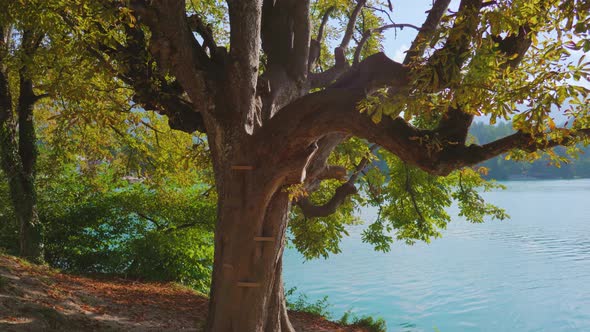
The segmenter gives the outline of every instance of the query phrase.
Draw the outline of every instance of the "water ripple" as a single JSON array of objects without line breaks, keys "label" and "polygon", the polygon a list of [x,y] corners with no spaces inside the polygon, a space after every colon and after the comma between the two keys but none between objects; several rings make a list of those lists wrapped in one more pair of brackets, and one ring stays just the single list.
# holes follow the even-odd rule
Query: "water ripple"
[{"label": "water ripple", "polygon": [[[419,244],[414,246],[396,245],[389,254],[375,253],[370,246],[360,243],[359,238],[362,227],[352,227],[350,237],[342,242],[343,253],[325,260],[316,260],[303,264],[300,255],[293,251],[287,251],[285,257],[285,279],[288,287],[296,286],[313,300],[328,295],[334,318],[339,318],[346,310],[353,309],[356,314],[372,314],[385,318],[391,330],[413,332],[438,330],[443,332],[464,331],[590,331],[590,204],[586,203],[590,193],[590,180],[571,181],[511,182],[507,191],[485,193],[486,199],[506,209],[513,219],[504,222],[491,221],[484,224],[472,224],[455,217],[442,237],[429,245]],[[370,218],[371,210],[362,213]]]}]

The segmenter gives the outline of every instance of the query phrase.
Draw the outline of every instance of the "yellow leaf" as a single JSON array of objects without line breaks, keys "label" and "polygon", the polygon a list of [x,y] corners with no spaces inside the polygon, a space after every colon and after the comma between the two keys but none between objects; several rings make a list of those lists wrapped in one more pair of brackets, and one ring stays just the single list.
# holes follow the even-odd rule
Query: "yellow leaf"
[{"label": "yellow leaf", "polygon": [[484,166],[477,168],[477,172],[483,175],[488,175],[489,169],[486,167],[482,167]]}]

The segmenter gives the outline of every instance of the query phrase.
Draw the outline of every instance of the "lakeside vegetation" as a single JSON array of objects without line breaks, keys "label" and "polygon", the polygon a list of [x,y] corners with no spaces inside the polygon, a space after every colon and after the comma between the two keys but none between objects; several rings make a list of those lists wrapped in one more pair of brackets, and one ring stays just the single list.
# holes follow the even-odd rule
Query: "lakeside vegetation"
[{"label": "lakeside vegetation", "polygon": [[[590,147],[583,144],[577,145],[577,151],[568,151],[568,148],[560,147],[556,147],[551,150],[552,155],[546,154],[538,154],[534,156],[528,155],[521,160],[516,160],[505,155],[495,157],[480,164],[488,169],[488,173],[484,176],[489,179],[504,180],[539,179],[561,179],[590,178]],[[470,129],[470,134],[475,144],[484,144],[498,139],[514,133],[515,131],[511,122],[500,122],[494,125],[486,124],[482,122],[475,122]]]}]

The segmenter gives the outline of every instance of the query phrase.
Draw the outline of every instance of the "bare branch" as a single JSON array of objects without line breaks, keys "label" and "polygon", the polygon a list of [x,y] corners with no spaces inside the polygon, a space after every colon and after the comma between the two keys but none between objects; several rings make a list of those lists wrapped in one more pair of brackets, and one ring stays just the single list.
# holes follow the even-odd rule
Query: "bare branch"
[{"label": "bare branch", "polygon": [[340,46],[341,49],[346,50],[349,44],[353,34],[355,25],[359,15],[362,9],[366,2],[366,0],[358,0],[357,4],[353,10],[350,17],[344,34]]},{"label": "bare branch", "polygon": [[[330,215],[335,212],[337,208],[345,202],[347,197],[357,193],[357,189],[354,185],[358,178],[360,173],[365,169],[370,160],[367,158],[362,158],[358,165],[355,168],[348,180],[336,189],[335,193],[331,199],[326,203],[320,206],[315,205],[306,197],[300,199],[297,204],[301,209],[304,215],[309,218],[316,217],[324,217]],[[343,170],[345,175],[347,169],[337,166],[326,166],[325,168],[326,172],[332,173],[331,170],[337,167],[338,169],[335,175],[339,177]],[[372,152],[378,147],[374,143],[370,148],[370,152]],[[324,180],[319,178],[317,180],[319,181]]]},{"label": "bare branch", "polygon": [[321,42],[324,36],[324,30],[327,23],[331,14],[335,9],[335,7],[333,6],[327,9],[322,18],[321,23],[319,27],[318,32],[316,39],[318,43],[322,43]]},{"label": "bare branch", "polygon": [[217,45],[215,41],[213,36],[213,32],[210,26],[205,25],[200,15],[194,14],[187,18],[189,26],[192,30],[196,32],[202,37],[204,42],[203,46],[209,49],[211,56],[214,57],[217,50]]},{"label": "bare branch", "polygon": [[208,226],[207,222],[201,221],[195,221],[193,222],[192,222],[181,224],[177,226],[171,226],[166,229],[163,230],[164,233],[171,233],[180,230],[190,228],[197,226]]},{"label": "bare branch", "polygon": [[342,185],[336,189],[335,193],[331,199],[326,203],[322,205],[318,206],[313,204],[308,198],[304,198],[300,199],[297,203],[304,215],[309,218],[316,217],[325,217],[330,215],[334,213],[340,205],[342,205],[349,196],[358,192],[354,185],[352,185],[347,182]]},{"label": "bare branch", "polygon": [[398,28],[402,29],[408,27],[420,31],[420,28],[414,25],[410,24],[398,24],[392,23],[394,24],[389,24],[378,28],[366,30],[363,34],[362,39],[358,43],[355,52],[353,60],[353,64],[357,64],[360,60],[360,56],[363,48],[366,43],[370,37],[374,34],[379,34],[389,29],[394,28]]},{"label": "bare branch", "polygon": [[405,187],[406,191],[409,195],[413,205],[414,209],[417,214],[419,218],[419,225],[425,225],[426,221],[418,205],[415,192],[412,186],[411,179],[410,169],[406,163],[404,163],[405,173],[406,178],[405,181]]},{"label": "bare branch", "polygon": [[347,170],[346,168],[341,166],[335,165],[326,165],[322,170],[317,176],[317,179],[321,181],[322,180],[330,179],[343,180],[346,178]]},{"label": "bare branch", "polygon": [[320,73],[310,75],[310,79],[308,81],[310,88],[320,88],[325,87],[337,79],[348,70],[349,66],[345,56],[346,49],[347,49],[351,39],[352,39],[357,19],[366,3],[366,0],[359,0],[353,9],[340,45],[334,49],[335,64],[332,68]]},{"label": "bare branch", "polygon": [[307,69],[311,72],[312,68],[321,55],[321,43],[324,36],[324,30],[327,23],[332,12],[334,11],[335,7],[332,6],[327,9],[322,18],[321,23],[319,27],[318,32],[316,39],[312,39],[310,43],[309,57],[308,64],[309,68]]},{"label": "bare branch", "polygon": [[387,17],[390,23],[393,24],[395,23],[392,18],[388,11],[380,8],[374,7],[369,5],[365,5],[365,9],[366,8],[376,11],[380,12]]}]

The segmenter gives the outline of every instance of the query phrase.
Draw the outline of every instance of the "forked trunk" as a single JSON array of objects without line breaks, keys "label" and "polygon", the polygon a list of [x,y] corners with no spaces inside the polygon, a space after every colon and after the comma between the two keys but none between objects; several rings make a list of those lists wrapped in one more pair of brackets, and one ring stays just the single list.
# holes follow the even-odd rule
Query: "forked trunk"
[{"label": "forked trunk", "polygon": [[211,332],[289,332],[294,331],[288,319],[282,280],[282,260],[290,201],[287,193],[275,188],[270,182],[264,171],[251,169],[247,166],[235,166],[226,173],[225,184],[220,186],[218,209],[218,222],[215,235],[215,255],[207,330]]}]

